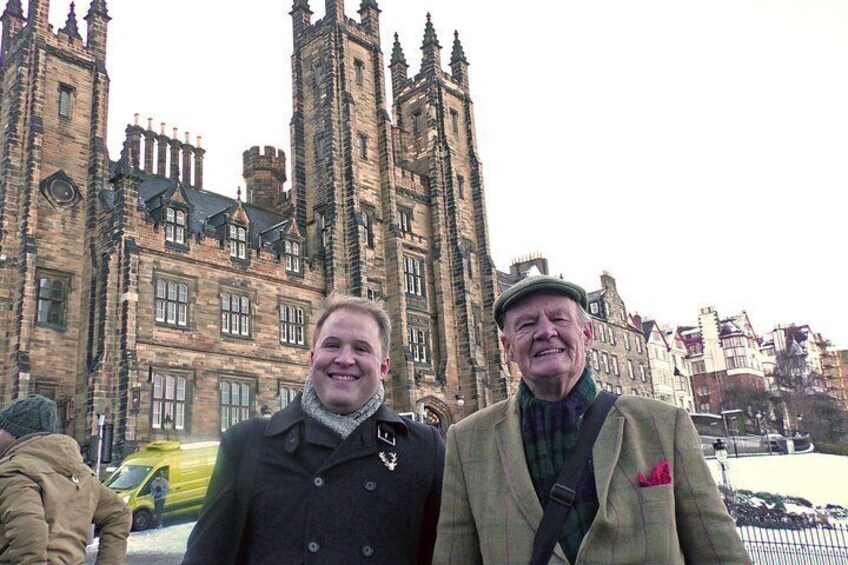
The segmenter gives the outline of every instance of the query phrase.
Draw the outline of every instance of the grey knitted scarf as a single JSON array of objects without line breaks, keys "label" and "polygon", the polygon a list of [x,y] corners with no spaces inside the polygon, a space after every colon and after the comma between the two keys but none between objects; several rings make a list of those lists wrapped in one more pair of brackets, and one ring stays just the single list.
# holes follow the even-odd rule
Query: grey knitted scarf
[{"label": "grey knitted scarf", "polygon": [[383,402],[385,393],[382,381],[376,392],[365,405],[358,410],[350,414],[342,415],[331,412],[322,405],[317,395],[311,377],[306,380],[301,401],[302,407],[305,413],[318,421],[345,439],[363,422],[373,415]]}]

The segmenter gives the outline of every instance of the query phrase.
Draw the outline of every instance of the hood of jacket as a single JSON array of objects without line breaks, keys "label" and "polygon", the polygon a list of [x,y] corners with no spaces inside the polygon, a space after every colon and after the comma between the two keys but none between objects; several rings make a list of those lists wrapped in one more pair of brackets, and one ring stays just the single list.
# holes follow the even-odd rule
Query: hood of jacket
[{"label": "hood of jacket", "polygon": [[4,472],[19,468],[26,469],[28,473],[38,470],[45,472],[52,471],[67,476],[79,471],[84,464],[80,451],[79,445],[72,437],[62,434],[39,434],[23,436],[10,446],[0,459],[0,472]]}]

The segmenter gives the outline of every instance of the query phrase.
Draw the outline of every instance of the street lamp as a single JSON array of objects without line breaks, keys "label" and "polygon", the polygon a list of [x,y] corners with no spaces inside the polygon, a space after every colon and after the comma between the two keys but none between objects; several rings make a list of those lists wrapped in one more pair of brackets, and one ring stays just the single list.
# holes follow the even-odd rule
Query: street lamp
[{"label": "street lamp", "polygon": [[728,460],[728,454],[724,443],[719,437],[713,444],[714,451],[716,459],[719,463],[721,472],[722,484],[729,489],[730,487],[729,481],[727,476]]},{"label": "street lamp", "polygon": [[798,436],[802,436],[802,427],[803,415],[799,412],[796,417],[796,431]]},{"label": "street lamp", "polygon": [[461,390],[460,389],[455,396],[457,402],[457,406],[461,408],[463,407],[465,403],[464,396]]}]

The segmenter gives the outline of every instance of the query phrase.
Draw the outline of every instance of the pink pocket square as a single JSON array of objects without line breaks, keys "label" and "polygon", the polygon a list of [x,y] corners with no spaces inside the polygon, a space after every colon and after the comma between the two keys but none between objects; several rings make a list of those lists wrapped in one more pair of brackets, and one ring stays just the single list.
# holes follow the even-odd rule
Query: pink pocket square
[{"label": "pink pocket square", "polygon": [[641,472],[637,474],[637,478],[638,482],[641,487],[650,487],[662,485],[671,484],[672,480],[669,463],[665,458],[660,463],[656,465],[652,471],[649,479],[646,479],[645,477]]}]

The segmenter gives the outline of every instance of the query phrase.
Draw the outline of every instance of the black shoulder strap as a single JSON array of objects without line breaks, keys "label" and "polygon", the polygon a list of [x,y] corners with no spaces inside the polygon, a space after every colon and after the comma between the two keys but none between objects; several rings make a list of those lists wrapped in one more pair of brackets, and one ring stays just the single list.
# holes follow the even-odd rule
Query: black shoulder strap
[{"label": "black shoulder strap", "polygon": [[535,536],[531,565],[545,565],[549,562],[561,533],[562,525],[574,501],[576,487],[582,476],[596,439],[608,413],[617,399],[617,395],[601,390],[585,415],[581,427],[580,435],[571,455],[565,462],[556,482],[551,490],[549,500],[545,508],[543,516]]}]

